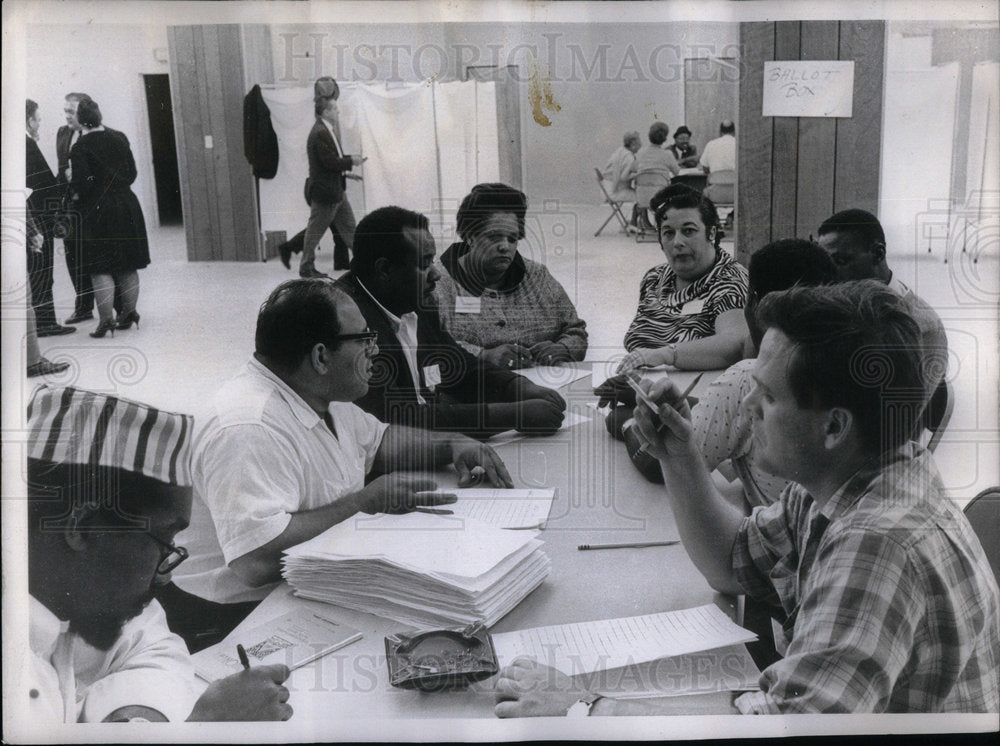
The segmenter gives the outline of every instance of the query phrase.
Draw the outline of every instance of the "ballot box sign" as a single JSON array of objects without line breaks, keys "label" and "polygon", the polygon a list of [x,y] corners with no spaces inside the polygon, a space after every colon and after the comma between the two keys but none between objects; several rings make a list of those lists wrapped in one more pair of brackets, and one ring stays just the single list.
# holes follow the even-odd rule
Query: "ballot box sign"
[{"label": "ballot box sign", "polygon": [[851,117],[853,108],[854,61],[768,61],[764,63],[762,116],[811,117]]}]

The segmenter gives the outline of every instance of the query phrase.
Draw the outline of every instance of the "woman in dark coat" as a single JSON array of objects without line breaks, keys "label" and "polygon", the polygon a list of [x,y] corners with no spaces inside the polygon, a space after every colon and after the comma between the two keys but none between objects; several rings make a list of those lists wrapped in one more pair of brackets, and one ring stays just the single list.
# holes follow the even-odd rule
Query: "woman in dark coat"
[{"label": "woman in dark coat", "polygon": [[[133,321],[138,328],[139,314],[135,311],[139,292],[138,270],[147,266],[150,260],[146,230],[141,207],[130,187],[138,174],[127,137],[123,133],[103,127],[101,113],[96,101],[84,100],[79,103],[77,115],[83,132],[70,154],[75,205],[81,220],[82,252],[86,266],[91,275],[100,318],[99,326],[90,336],[101,338],[110,330],[131,328]],[[116,323],[113,308],[116,286],[121,300],[121,309]]]}]

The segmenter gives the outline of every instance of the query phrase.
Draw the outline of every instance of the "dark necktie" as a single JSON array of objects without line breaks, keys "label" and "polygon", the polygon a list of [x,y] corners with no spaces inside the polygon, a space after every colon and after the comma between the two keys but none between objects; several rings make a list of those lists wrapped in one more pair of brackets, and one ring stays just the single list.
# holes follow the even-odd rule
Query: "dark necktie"
[{"label": "dark necktie", "polygon": [[327,426],[336,439],[337,434],[332,417],[329,411],[324,412],[324,421]]}]

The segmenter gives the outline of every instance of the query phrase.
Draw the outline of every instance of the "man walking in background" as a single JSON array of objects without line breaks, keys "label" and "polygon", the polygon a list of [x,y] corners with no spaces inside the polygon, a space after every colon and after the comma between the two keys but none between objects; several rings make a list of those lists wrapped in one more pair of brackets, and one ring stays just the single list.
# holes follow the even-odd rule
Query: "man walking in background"
[{"label": "man walking in background", "polygon": [[291,253],[302,250],[299,271],[301,277],[327,277],[315,269],[315,251],[324,232],[329,228],[333,234],[335,246],[334,269],[347,269],[350,260],[348,253],[353,243],[355,217],[346,196],[346,178],[360,178],[348,172],[366,160],[359,155],[345,155],[341,145],[338,107],[339,87],[333,78],[325,77],[317,80],[314,86],[316,121],[307,139],[309,174],[305,188],[306,199],[311,209],[310,217],[305,231],[279,247],[281,261],[288,268]]}]

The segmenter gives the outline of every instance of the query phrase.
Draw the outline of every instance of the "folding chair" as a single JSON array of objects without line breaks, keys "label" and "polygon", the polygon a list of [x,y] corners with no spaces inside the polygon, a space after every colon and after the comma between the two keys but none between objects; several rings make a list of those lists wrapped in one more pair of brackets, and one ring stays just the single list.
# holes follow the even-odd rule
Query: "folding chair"
[{"label": "folding chair", "polygon": [[599,235],[610,221],[614,218],[617,218],[623,231],[627,231],[628,223],[621,209],[623,202],[614,200],[607,191],[603,182],[603,175],[599,168],[594,168],[599,187],[604,197],[604,202],[611,207],[612,212],[600,227],[595,233],[595,237]]},{"label": "folding chair", "polygon": [[930,437],[926,447],[933,452],[939,443],[950,420],[954,407],[954,392],[951,383],[943,379],[938,385],[927,404],[921,416],[923,428],[930,432]]},{"label": "folding chair", "polygon": [[732,170],[708,172],[707,181],[707,186],[704,191],[705,196],[709,198],[716,206],[719,212],[720,219],[727,223],[735,208],[735,193],[736,173]]},{"label": "folding chair", "polygon": [[981,543],[994,574],[1000,583],[1000,487],[991,487],[980,493],[967,504],[964,510],[965,515]]},{"label": "folding chair", "polygon": [[684,173],[674,176],[671,180],[671,184],[683,184],[692,188],[699,192],[705,192],[707,181],[707,175],[703,172],[701,173]]},{"label": "folding chair", "polygon": [[659,171],[637,172],[635,177],[636,191],[636,201],[638,217],[637,223],[636,242],[643,242],[658,241],[655,227],[649,216],[649,205],[652,198],[655,194],[670,183],[669,176]]}]

